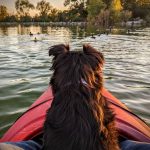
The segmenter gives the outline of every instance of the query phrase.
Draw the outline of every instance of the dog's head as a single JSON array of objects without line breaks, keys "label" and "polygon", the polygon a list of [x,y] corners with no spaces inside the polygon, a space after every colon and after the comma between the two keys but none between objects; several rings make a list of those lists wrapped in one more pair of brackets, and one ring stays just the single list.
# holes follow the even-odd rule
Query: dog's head
[{"label": "dog's head", "polygon": [[102,54],[94,48],[89,45],[83,45],[83,50],[81,51],[70,51],[69,45],[65,45],[61,44],[59,45],[55,45],[49,48],[49,56],[54,56],[52,65],[51,69],[55,71],[54,72],[52,76],[50,84],[51,84],[53,89],[57,89],[63,88],[68,85],[76,86],[80,86],[80,84],[88,85],[89,87],[94,88],[98,88],[102,87],[102,70],[104,62],[104,58]]}]

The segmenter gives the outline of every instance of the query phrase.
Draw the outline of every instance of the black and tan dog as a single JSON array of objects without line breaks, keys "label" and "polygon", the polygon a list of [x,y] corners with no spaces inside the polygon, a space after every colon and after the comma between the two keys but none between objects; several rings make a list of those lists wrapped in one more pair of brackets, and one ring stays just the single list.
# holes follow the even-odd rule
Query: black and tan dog
[{"label": "black and tan dog", "polygon": [[54,98],[50,109],[48,110],[46,120],[44,126],[44,142],[43,149],[46,150],[119,150],[117,134],[114,121],[114,115],[112,111],[109,107],[105,99],[101,94],[101,90],[103,86],[103,75],[102,70],[104,62],[104,58],[102,54],[95,49],[89,45],[83,45],[83,51],[70,51],[69,46],[63,45],[56,45],[51,47],[48,54],[54,56],[53,61],[52,68],[51,68],[54,72],[50,81],[52,87]]}]

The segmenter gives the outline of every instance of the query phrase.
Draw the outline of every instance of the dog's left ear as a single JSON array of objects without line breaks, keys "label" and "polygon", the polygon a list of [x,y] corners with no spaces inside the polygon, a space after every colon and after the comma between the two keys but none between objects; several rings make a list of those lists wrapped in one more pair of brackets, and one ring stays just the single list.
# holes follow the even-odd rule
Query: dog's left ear
[{"label": "dog's left ear", "polygon": [[59,44],[60,45],[55,45],[51,47],[50,46],[49,52],[49,56],[52,56],[56,57],[61,54],[69,52],[69,45]]}]

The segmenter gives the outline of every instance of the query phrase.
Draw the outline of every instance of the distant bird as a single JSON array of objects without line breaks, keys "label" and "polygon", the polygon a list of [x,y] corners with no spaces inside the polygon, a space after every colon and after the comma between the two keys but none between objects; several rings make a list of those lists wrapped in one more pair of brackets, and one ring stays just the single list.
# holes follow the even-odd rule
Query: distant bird
[{"label": "distant bird", "polygon": [[36,37],[34,38],[34,42],[37,42],[38,41]]},{"label": "distant bird", "polygon": [[96,38],[93,33],[92,34],[91,38],[95,39]]},{"label": "distant bird", "polygon": [[130,29],[128,29],[127,32],[127,34],[130,34]]},{"label": "distant bird", "polygon": [[102,35],[109,35],[109,31],[104,31],[103,33],[99,34],[99,36]]},{"label": "distant bird", "polygon": [[112,31],[112,26],[109,26],[109,33],[113,32]]},{"label": "distant bird", "polygon": [[28,35],[32,36],[34,35],[30,32],[30,34]]}]

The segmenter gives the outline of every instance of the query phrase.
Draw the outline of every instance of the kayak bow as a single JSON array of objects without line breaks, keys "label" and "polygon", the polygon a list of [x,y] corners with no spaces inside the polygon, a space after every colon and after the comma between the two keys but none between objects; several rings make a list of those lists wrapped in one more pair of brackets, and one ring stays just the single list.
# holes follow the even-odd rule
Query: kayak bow
[{"label": "kayak bow", "polygon": [[[53,98],[51,87],[49,87],[30,107],[22,116],[17,119],[17,120],[4,135],[0,140],[0,142],[5,142],[7,141],[14,142],[32,139],[33,138],[43,133],[43,126],[45,119],[47,109],[50,107],[52,102]],[[150,129],[143,120],[142,120],[137,116],[130,111],[121,101],[116,98],[109,92],[104,88],[102,91],[103,96],[106,97],[107,100],[110,104],[110,106],[114,111],[116,115],[116,123],[120,136],[133,140],[143,142],[150,142]]]}]

